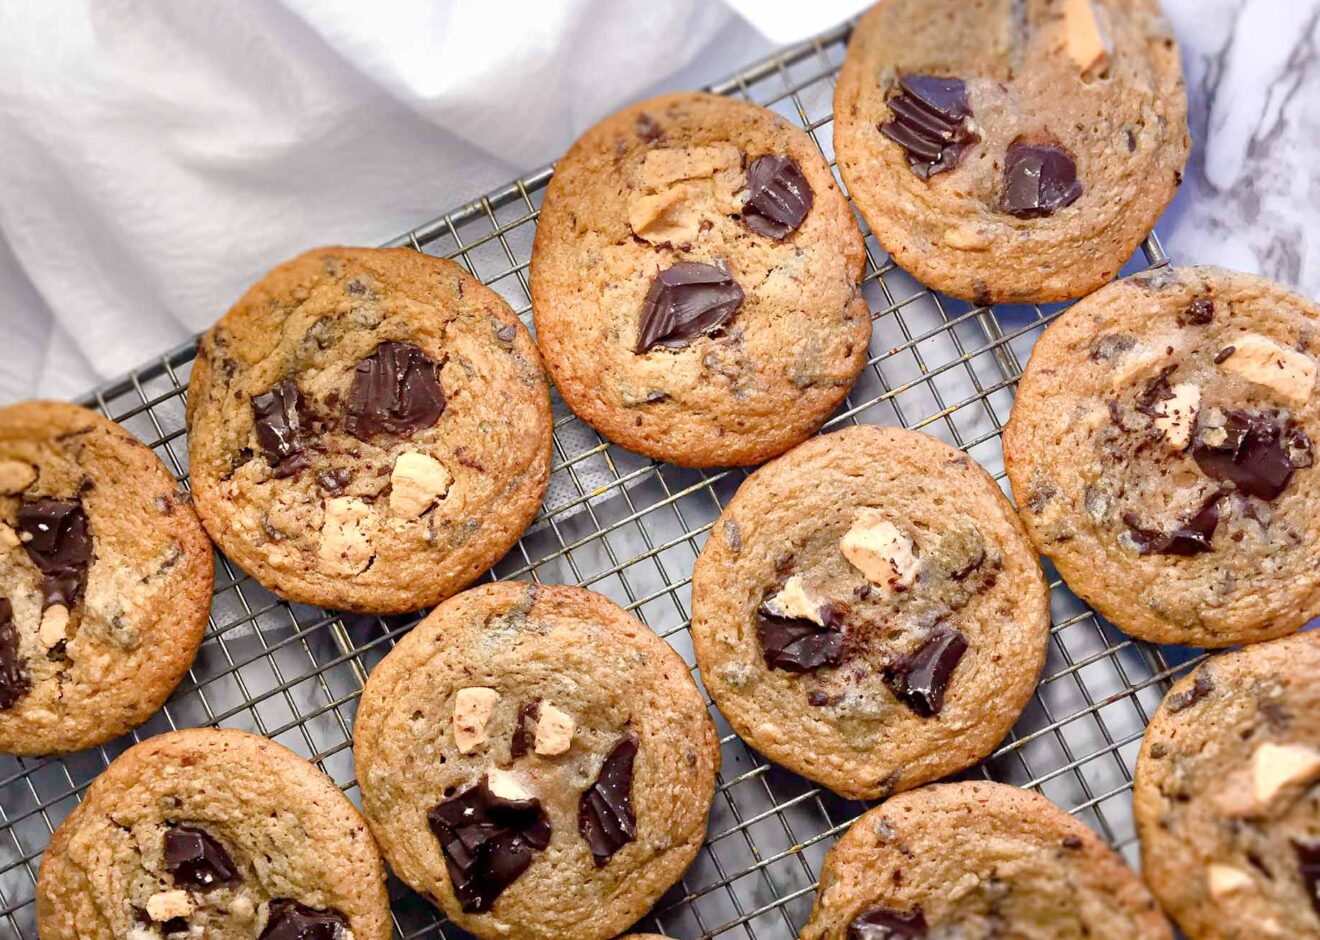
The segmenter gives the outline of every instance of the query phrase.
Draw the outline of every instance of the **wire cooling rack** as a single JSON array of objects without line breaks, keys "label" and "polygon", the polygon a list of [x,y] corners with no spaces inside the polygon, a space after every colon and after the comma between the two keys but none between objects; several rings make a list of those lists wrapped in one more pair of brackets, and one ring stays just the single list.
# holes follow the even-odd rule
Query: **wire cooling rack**
[{"label": "wire cooling rack", "polygon": [[[107,763],[135,742],[174,728],[217,724],[262,733],[309,757],[358,801],[351,754],[351,730],[364,677],[419,617],[352,616],[280,601],[219,556],[210,626],[193,668],[162,711],[128,737],[59,760],[0,757],[0,938],[36,938],[33,891],[41,854],[52,832]],[[689,625],[691,567],[712,524],[747,471],[694,471],[651,461],[606,443],[555,399],[553,481],[542,512],[522,540],[486,577],[580,584],[608,596],[645,621],[693,664]],[[1173,676],[1192,663],[1191,651],[1150,646],[1120,634],[1068,591],[1048,564],[1053,627],[1040,686],[1009,737],[993,755],[963,777],[994,779],[1037,790],[1082,819],[1135,864],[1136,856],[1130,794],[1134,761],[1145,726]],[[899,269],[868,234],[864,292],[873,314],[869,362],[847,400],[826,428],[868,422],[919,429],[967,451],[1006,487],[1000,437],[1022,366],[1035,339],[1061,306],[975,306],[931,293]],[[636,928],[675,937],[792,938],[808,917],[823,854],[866,806],[821,790],[748,749],[712,706],[724,758],[705,845],[687,874]],[[527,264],[549,169],[534,173],[416,229],[392,243],[455,259],[501,294],[530,326]],[[846,25],[760,62],[711,90],[763,104],[805,129],[833,167],[830,99],[849,33]],[[89,402],[149,444],[186,486],[188,463],[183,403],[195,351],[190,343],[93,394]],[[467,937],[401,884],[390,882],[397,935],[404,937]],[[1124,273],[1168,263],[1153,234]]]}]

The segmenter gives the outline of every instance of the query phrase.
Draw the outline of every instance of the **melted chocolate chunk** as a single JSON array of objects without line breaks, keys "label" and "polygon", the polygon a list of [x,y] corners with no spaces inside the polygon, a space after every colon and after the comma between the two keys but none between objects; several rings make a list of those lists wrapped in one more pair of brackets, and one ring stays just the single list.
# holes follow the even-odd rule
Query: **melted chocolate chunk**
[{"label": "melted chocolate chunk", "polygon": [[1167,532],[1144,527],[1134,512],[1123,513],[1123,521],[1130,531],[1133,540],[1141,554],[1162,554],[1189,556],[1213,550],[1212,538],[1220,519],[1218,504],[1225,494],[1220,490],[1209,495],[1201,507],[1184,522]]},{"label": "melted chocolate chunk", "polygon": [[634,764],[640,741],[629,733],[617,743],[606,758],[596,781],[580,798],[578,815],[579,831],[583,839],[587,842],[597,867],[604,867],[616,852],[636,837],[636,821],[631,800]]},{"label": "melted chocolate chunk", "polygon": [[336,469],[323,472],[317,475],[317,483],[325,490],[332,495],[342,493],[351,481],[353,474],[346,468],[336,468]]},{"label": "melted chocolate chunk", "polygon": [[16,528],[24,538],[24,547],[30,559],[44,575],[42,586],[45,606],[61,604],[72,609],[81,598],[85,587],[92,549],[92,539],[86,514],[78,500],[41,499],[20,506]]},{"label": "melted chocolate chunk", "polygon": [[428,812],[429,826],[440,842],[454,893],[465,913],[483,913],[490,910],[498,896],[530,866],[534,852],[542,850],[550,843],[551,828],[539,800],[508,800],[492,794],[484,777],[480,783],[439,804]]},{"label": "melted chocolate chunk", "polygon": [[1320,915],[1320,841],[1304,840],[1294,840],[1293,845],[1298,857],[1298,871],[1307,888],[1312,905],[1319,917]]},{"label": "melted chocolate chunk", "polygon": [[533,750],[535,736],[535,727],[539,718],[540,708],[540,699],[521,705],[511,740],[510,752],[513,759],[518,759],[525,756]]},{"label": "melted chocolate chunk", "polygon": [[165,833],[164,846],[165,868],[172,873],[177,884],[192,890],[205,891],[235,883],[240,880],[237,869],[225,848],[204,830],[186,826],[172,826]]},{"label": "melted chocolate chunk", "polygon": [[811,187],[795,161],[787,155],[757,157],[751,164],[747,174],[748,197],[743,209],[742,220],[747,227],[758,233],[779,241],[799,228],[812,208],[814,197]]},{"label": "melted chocolate chunk", "polygon": [[902,656],[885,670],[883,678],[897,698],[922,717],[934,717],[942,710],[944,695],[953,673],[968,647],[967,639],[957,630],[943,628],[936,631],[913,653]]},{"label": "melted chocolate chunk", "polygon": [[1068,152],[1056,144],[1029,144],[1018,140],[1011,144],[1006,155],[1002,191],[999,206],[1005,212],[1019,218],[1040,218],[1049,216],[1076,201],[1085,187],[1076,179],[1076,164]]},{"label": "melted chocolate chunk", "polygon": [[837,607],[827,604],[820,609],[821,624],[802,618],[783,617],[771,612],[763,602],[758,611],[758,637],[767,667],[794,673],[810,672],[825,666],[833,666],[839,663],[845,637],[843,618]]},{"label": "melted chocolate chunk", "polygon": [[927,937],[929,929],[922,910],[919,906],[908,912],[900,912],[879,908],[860,914],[848,925],[847,940],[916,940]]},{"label": "melted chocolate chunk", "polygon": [[675,348],[687,347],[697,337],[720,327],[735,313],[744,300],[744,292],[727,271],[713,265],[697,262],[678,262],[659,274],[653,282],[643,303],[638,341],[634,351],[641,355],[657,345]]},{"label": "melted chocolate chunk", "polygon": [[1213,321],[1214,305],[1212,301],[1204,298],[1195,299],[1177,315],[1176,320],[1179,326],[1196,325],[1206,325]]},{"label": "melted chocolate chunk", "polygon": [[338,940],[348,935],[348,924],[345,916],[334,910],[317,910],[290,899],[278,899],[271,902],[269,921],[257,940]]},{"label": "melted chocolate chunk", "polygon": [[276,478],[287,478],[308,465],[303,451],[302,435],[306,424],[304,403],[300,390],[292,380],[286,379],[278,383],[269,391],[253,397],[251,401],[257,438]]},{"label": "melted chocolate chunk", "polygon": [[1271,501],[1283,492],[1296,468],[1309,466],[1312,458],[1311,442],[1303,430],[1290,419],[1282,419],[1274,412],[1251,413],[1244,411],[1229,411],[1223,428],[1199,425],[1192,447],[1192,455],[1201,470],[1212,479],[1233,483],[1242,493]]},{"label": "melted chocolate chunk", "polygon": [[380,344],[372,354],[358,362],[346,404],[348,414],[346,424],[349,433],[363,441],[384,434],[408,437],[417,431],[434,425],[443,412],[446,400],[439,381],[437,364],[421,349],[411,344],[389,341]]},{"label": "melted chocolate chunk", "polygon": [[1213,692],[1214,687],[1213,682],[1208,672],[1204,669],[1196,675],[1191,689],[1172,694],[1168,698],[1166,708],[1171,713],[1178,713],[1190,707]]},{"label": "melted chocolate chunk", "polygon": [[922,75],[906,75],[899,78],[900,93],[887,102],[894,118],[879,127],[880,132],[904,148],[912,171],[924,179],[957,166],[966,150],[981,138],[970,129],[971,110],[962,79]]},{"label": "melted chocolate chunk", "polygon": [[10,709],[25,695],[30,691],[30,681],[19,654],[19,637],[13,621],[11,602],[6,598],[0,598],[0,710]]},{"label": "melted chocolate chunk", "polygon": [[1171,399],[1175,396],[1168,380],[1177,367],[1177,365],[1164,367],[1147,385],[1143,392],[1138,397],[1134,407],[1138,411],[1149,416],[1155,416],[1159,414],[1158,404]]}]

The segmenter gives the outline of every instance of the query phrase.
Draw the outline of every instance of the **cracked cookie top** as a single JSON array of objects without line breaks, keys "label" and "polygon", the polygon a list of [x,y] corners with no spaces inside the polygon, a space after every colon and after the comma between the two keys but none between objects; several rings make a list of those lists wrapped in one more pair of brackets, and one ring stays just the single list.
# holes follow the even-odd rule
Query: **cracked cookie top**
[{"label": "cracked cookie top", "polygon": [[43,856],[37,888],[37,921],[42,940],[386,940],[392,933],[383,862],[365,822],[336,785],[316,768],[276,742],[238,730],[206,728],[162,734],[123,753],[95,780],[81,804],[60,825]]},{"label": "cracked cookie top", "polygon": [[1157,270],[1118,281],[1077,303],[1043,333],[1031,354],[1004,438],[1005,460],[1020,512],[1040,551],[1053,558],[1068,585],[1119,627],[1145,640],[1217,647],[1275,637],[1298,629],[1320,610],[1320,519],[1314,509],[1320,493],[1313,443],[1320,431],[1315,391],[1320,307],[1264,279],[1209,267]]},{"label": "cracked cookie top", "polygon": [[603,940],[617,935],[651,908],[691,863],[702,843],[720,759],[714,726],[686,664],[663,640],[603,596],[580,588],[500,581],[471,589],[441,604],[376,667],[365,686],[355,730],[354,754],[365,814],[395,874],[444,910],[458,926],[479,936],[523,940]]},{"label": "cracked cookie top", "polygon": [[0,751],[23,754],[66,752],[91,747],[132,729],[155,712],[186,673],[202,640],[209,612],[213,569],[212,549],[187,497],[155,454],[121,427],[86,408],[59,402],[26,402],[0,409]]},{"label": "cracked cookie top", "polygon": [[760,469],[745,481],[716,524],[694,567],[692,636],[704,684],[732,726],[755,748],[786,767],[852,798],[877,798],[960,770],[988,754],[1009,730],[1035,687],[1048,636],[1047,591],[1036,558],[1012,509],[993,481],[970,457],[922,433],[859,425],[815,438]]},{"label": "cracked cookie top", "polygon": [[1178,49],[1157,0],[885,0],[866,14],[853,31],[834,95],[835,146],[843,181],[879,242],[900,265],[929,287],[978,303],[1057,301],[1084,295],[1114,277],[1150,230],[1180,185],[1189,147],[1186,97]]},{"label": "cracked cookie top", "polygon": [[191,481],[198,510],[220,548],[267,587],[286,598],[327,607],[386,613],[426,607],[464,587],[506,552],[538,511],[549,477],[551,422],[547,381],[529,334],[500,297],[452,263],[406,249],[325,248],[311,251],[279,267],[256,284],[200,341],[189,389]]},{"label": "cracked cookie top", "polygon": [[825,857],[812,916],[801,932],[802,940],[1100,940],[1172,940],[1173,935],[1154,898],[1136,874],[1091,829],[1037,793],[998,783],[976,781],[932,785],[893,797],[860,817]]},{"label": "cracked cookie top", "polygon": [[690,467],[756,464],[804,439],[842,401],[865,360],[870,331],[869,310],[859,291],[865,251],[854,219],[816,145],[805,133],[774,113],[748,103],[705,94],[687,93],[661,97],[626,108],[587,131],[557,164],[541,212],[532,259],[531,284],[538,340],[560,393],[575,412],[609,439],[649,456]]}]

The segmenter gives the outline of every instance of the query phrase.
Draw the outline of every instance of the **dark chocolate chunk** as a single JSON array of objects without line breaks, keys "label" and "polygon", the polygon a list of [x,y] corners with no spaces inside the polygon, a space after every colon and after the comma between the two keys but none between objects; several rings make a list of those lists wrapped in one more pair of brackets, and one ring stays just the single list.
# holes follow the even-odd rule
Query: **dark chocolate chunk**
[{"label": "dark chocolate chunk", "polygon": [[1303,430],[1290,419],[1282,419],[1274,412],[1251,413],[1244,411],[1229,411],[1223,429],[1199,423],[1192,447],[1192,455],[1201,470],[1212,479],[1233,483],[1242,493],[1271,501],[1283,492],[1297,467],[1309,466],[1311,458],[1311,443]]},{"label": "dark chocolate chunk", "polygon": [[644,112],[639,114],[634,123],[635,132],[639,138],[649,143],[654,143],[663,137],[663,130],[657,121],[650,115]]},{"label": "dark chocolate chunk", "polygon": [[429,826],[440,842],[454,893],[466,913],[488,912],[500,894],[530,866],[534,851],[541,851],[550,843],[551,827],[538,799],[510,800],[494,795],[484,777],[480,783],[439,804],[428,812]]},{"label": "dark chocolate chunk", "polygon": [[921,75],[906,75],[899,78],[900,93],[888,101],[893,118],[879,126],[879,132],[904,148],[911,170],[923,179],[957,166],[966,150],[980,138],[970,127],[971,112],[964,81],[960,79]]},{"label": "dark chocolate chunk", "polygon": [[748,197],[742,212],[742,221],[749,228],[758,233],[779,241],[799,228],[812,208],[814,197],[811,187],[795,161],[787,155],[757,157],[750,165],[747,175]]},{"label": "dark chocolate chunk", "polygon": [[92,539],[87,518],[80,501],[46,498],[23,504],[19,509],[17,527],[19,534],[24,537],[24,547],[30,559],[44,575],[42,589],[46,606],[61,604],[72,609],[81,598],[85,587],[92,550]]},{"label": "dark chocolate chunk", "polygon": [[540,708],[540,699],[522,705],[519,711],[511,740],[510,752],[513,759],[518,759],[527,755],[533,749],[535,737],[535,727],[539,718]]},{"label": "dark chocolate chunk", "polygon": [[929,928],[919,905],[911,911],[901,912],[878,908],[860,914],[848,925],[847,940],[916,940],[927,937]]},{"label": "dark chocolate chunk", "polygon": [[1078,836],[1072,835],[1068,835],[1062,841],[1063,847],[1073,850],[1080,850],[1083,846],[1083,842]]},{"label": "dark chocolate chunk", "polygon": [[883,678],[897,698],[922,717],[934,717],[942,710],[944,695],[953,673],[968,647],[967,639],[957,630],[942,628],[933,632],[917,650],[903,656],[886,668]]},{"label": "dark chocolate chunk", "polygon": [[1155,416],[1160,414],[1159,404],[1174,397],[1168,378],[1178,367],[1174,365],[1163,368],[1149,383],[1139,396],[1135,404],[1136,410],[1149,416]]},{"label": "dark chocolate chunk", "polygon": [[629,733],[617,743],[605,759],[597,780],[580,798],[578,818],[580,835],[587,842],[597,867],[604,867],[617,851],[636,837],[636,821],[631,800],[634,764],[640,741]]},{"label": "dark chocolate chunk", "polygon": [[6,598],[0,598],[0,710],[10,709],[25,695],[30,691],[30,681],[19,653],[19,639],[17,629],[13,622],[12,603]]},{"label": "dark chocolate chunk", "polygon": [[1196,325],[1205,325],[1213,321],[1214,309],[1213,301],[1203,298],[1195,299],[1177,315],[1176,320],[1179,326]]},{"label": "dark chocolate chunk", "polygon": [[1170,713],[1178,713],[1190,707],[1210,694],[1214,688],[1212,679],[1206,670],[1202,669],[1197,675],[1190,689],[1169,695],[1166,707]]},{"label": "dark chocolate chunk", "polygon": [[1070,205],[1081,196],[1084,186],[1076,179],[1076,165],[1071,155],[1058,144],[1030,144],[1019,139],[1010,145],[1006,155],[1002,190],[999,205],[1004,212],[1019,218],[1040,218],[1052,215],[1060,209]]},{"label": "dark chocolate chunk", "polygon": [[835,606],[826,604],[819,610],[823,625],[804,618],[791,618],[775,614],[763,603],[758,611],[758,636],[766,664],[770,668],[796,673],[813,671],[822,667],[837,665],[840,660],[845,634],[842,614]]},{"label": "dark chocolate chunk", "polygon": [[317,910],[291,899],[278,899],[271,902],[269,919],[258,940],[336,940],[348,936],[349,925],[346,918],[335,910]]},{"label": "dark chocolate chunk", "polygon": [[1218,504],[1226,493],[1218,490],[1208,496],[1200,508],[1185,521],[1166,532],[1143,526],[1134,511],[1123,513],[1123,521],[1130,531],[1133,541],[1141,554],[1163,554],[1189,556],[1213,550],[1212,538],[1220,519]]},{"label": "dark chocolate chunk", "polygon": [[317,475],[316,481],[324,490],[333,495],[342,493],[352,479],[352,473],[346,468],[337,468],[333,470],[324,471]]},{"label": "dark chocolate chunk", "polygon": [[178,825],[167,828],[164,839],[165,868],[172,873],[177,884],[192,890],[205,891],[232,884],[240,880],[237,869],[224,846],[200,828]]},{"label": "dark chocolate chunk", "polygon": [[1320,917],[1320,841],[1306,840],[1293,840],[1293,845],[1298,857],[1298,871],[1307,888],[1308,894],[1316,914]]},{"label": "dark chocolate chunk", "polygon": [[417,346],[388,340],[380,344],[372,354],[358,362],[346,405],[348,413],[346,427],[349,433],[363,441],[382,434],[410,436],[416,431],[434,425],[443,412],[446,400],[439,381],[437,363]]},{"label": "dark chocolate chunk", "polygon": [[292,380],[286,379],[276,384],[270,391],[254,396],[251,401],[257,438],[276,478],[285,478],[306,467],[307,461],[303,451],[302,435],[306,424],[304,403],[300,390]]},{"label": "dark chocolate chunk", "polygon": [[744,292],[727,271],[713,265],[697,262],[678,262],[660,273],[653,282],[643,303],[636,353],[643,353],[658,345],[674,348],[687,347],[697,337],[720,327],[735,313],[744,300]]}]

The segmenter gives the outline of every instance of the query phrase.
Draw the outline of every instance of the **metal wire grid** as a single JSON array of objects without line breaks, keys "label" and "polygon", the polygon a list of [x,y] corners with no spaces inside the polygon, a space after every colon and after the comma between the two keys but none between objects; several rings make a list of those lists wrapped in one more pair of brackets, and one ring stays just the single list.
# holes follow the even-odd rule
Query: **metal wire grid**
[{"label": "metal wire grid", "polygon": [[[350,749],[357,698],[367,673],[419,618],[353,616],[280,601],[218,555],[215,595],[206,639],[188,676],[162,711],[128,737],[61,759],[0,758],[0,937],[35,938],[34,887],[40,856],[52,832],[96,775],[131,744],[166,730],[203,725],[245,728],[271,737],[313,760],[358,802]],[[705,535],[747,471],[693,471],[650,461],[605,442],[570,413],[555,396],[553,480],[546,506],[526,535],[487,577],[579,584],[605,594],[644,620],[694,664],[689,634],[690,572]],[[1135,863],[1130,787],[1139,738],[1172,676],[1193,661],[1187,651],[1163,650],[1120,635],[1066,589],[1049,565],[1053,625],[1047,662],[1038,690],[1006,742],[966,777],[994,779],[1037,790],[1080,817]],[[864,292],[873,312],[872,356],[847,401],[827,425],[874,423],[918,428],[965,450],[1005,484],[999,434],[1031,343],[1060,306],[984,308],[932,294],[896,267],[869,234]],[[724,757],[706,844],[688,873],[636,928],[682,937],[793,938],[806,920],[824,852],[867,805],[841,799],[768,762],[741,742],[712,706]],[[524,320],[531,320],[526,270],[548,168],[524,178],[409,233],[392,243],[455,259],[504,296]],[[755,65],[711,90],[761,103],[803,127],[834,166],[830,128],[834,78],[843,57],[849,27],[841,27]],[[190,343],[95,393],[88,402],[146,441],[187,486],[184,394],[194,354]],[[391,882],[396,931],[403,938],[467,936],[399,883]],[[1128,270],[1168,263],[1153,234]]]}]

